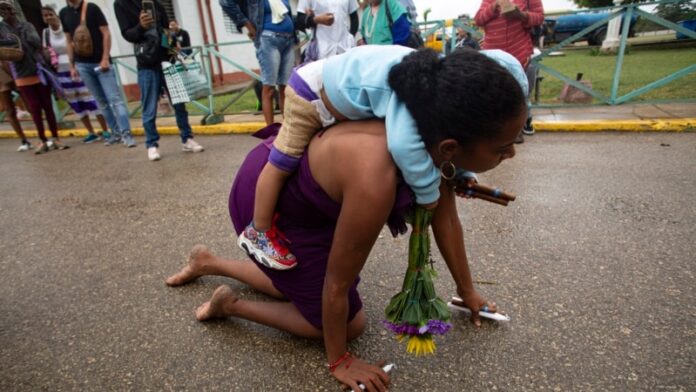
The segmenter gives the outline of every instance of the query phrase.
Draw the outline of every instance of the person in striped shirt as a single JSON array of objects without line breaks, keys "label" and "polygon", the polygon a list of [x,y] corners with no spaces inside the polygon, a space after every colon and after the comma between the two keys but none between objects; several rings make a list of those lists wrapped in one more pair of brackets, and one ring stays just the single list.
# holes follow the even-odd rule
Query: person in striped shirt
[{"label": "person in striped shirt", "polygon": [[[541,0],[483,0],[480,7],[475,16],[475,23],[484,29],[485,34],[482,49],[500,49],[514,56],[526,70],[530,65],[530,60],[533,53],[533,45],[531,31],[533,27],[542,25],[544,21],[543,5]],[[530,113],[525,129],[527,134],[533,134]],[[516,142],[522,143],[524,139],[521,132]],[[533,86],[530,80],[529,86]],[[530,88],[528,95],[532,93]]]}]

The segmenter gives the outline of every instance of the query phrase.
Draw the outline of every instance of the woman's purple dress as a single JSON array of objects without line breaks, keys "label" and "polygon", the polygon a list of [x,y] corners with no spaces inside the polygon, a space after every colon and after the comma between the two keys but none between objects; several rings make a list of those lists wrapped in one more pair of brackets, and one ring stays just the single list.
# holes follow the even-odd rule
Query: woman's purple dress
[{"label": "woman's purple dress", "polygon": [[[323,285],[329,253],[341,205],[330,198],[313,178],[309,166],[306,153],[301,159],[298,170],[289,178],[280,195],[277,210],[280,216],[277,225],[290,241],[290,250],[297,258],[298,264],[294,269],[283,271],[273,270],[257,264],[270,279],[277,290],[296,306],[301,313],[311,324],[320,329],[322,325],[321,306]],[[229,210],[237,236],[252,221],[253,215],[255,190],[258,177],[268,158],[273,137],[262,142],[249,153],[240,168],[234,181],[229,198]],[[395,235],[407,231],[402,214],[411,205],[411,191],[403,184],[398,186],[396,202],[389,219],[389,227]],[[351,287],[349,293],[349,311],[348,320],[351,320],[362,307],[362,302],[357,291],[358,277]]]}]

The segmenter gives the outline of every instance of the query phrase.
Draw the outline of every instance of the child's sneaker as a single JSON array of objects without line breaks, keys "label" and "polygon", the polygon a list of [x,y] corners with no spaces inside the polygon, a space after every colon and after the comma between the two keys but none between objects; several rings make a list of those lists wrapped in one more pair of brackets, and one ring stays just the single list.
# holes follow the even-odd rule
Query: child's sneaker
[{"label": "child's sneaker", "polygon": [[284,270],[290,269],[296,266],[297,262],[295,256],[291,254],[285,245],[285,238],[273,225],[271,229],[264,232],[257,231],[252,224],[249,224],[239,236],[238,241],[238,246],[259,263],[271,269]]}]

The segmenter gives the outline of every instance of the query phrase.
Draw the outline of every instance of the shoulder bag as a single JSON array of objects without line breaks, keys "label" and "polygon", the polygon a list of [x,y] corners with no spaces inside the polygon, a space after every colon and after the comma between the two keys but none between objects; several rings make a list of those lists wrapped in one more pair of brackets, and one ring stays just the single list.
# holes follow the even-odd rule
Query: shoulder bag
[{"label": "shoulder bag", "polygon": [[75,30],[73,34],[73,48],[75,54],[81,57],[90,57],[93,53],[93,41],[89,30],[87,26],[86,16],[88,1],[83,0],[82,6],[80,23]]}]

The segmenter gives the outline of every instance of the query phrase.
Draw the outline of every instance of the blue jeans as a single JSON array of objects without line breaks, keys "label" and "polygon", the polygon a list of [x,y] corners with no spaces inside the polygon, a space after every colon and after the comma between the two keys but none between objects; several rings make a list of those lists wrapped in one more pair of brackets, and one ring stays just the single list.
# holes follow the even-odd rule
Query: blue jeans
[{"label": "blue jeans", "polygon": [[[162,93],[164,85],[164,76],[161,70],[143,69],[138,69],[138,83],[141,93],[142,115],[142,120],[146,138],[146,148],[158,147],[159,134],[156,127],[156,119],[158,102]],[[178,104],[172,105],[175,111],[176,122],[179,130],[182,143],[193,137],[191,127],[188,120],[188,113],[183,102]]]},{"label": "blue jeans", "polygon": [[256,50],[256,54],[260,67],[262,84],[269,86],[286,85],[290,77],[295,62],[294,47],[295,46],[293,33],[279,33],[266,30],[261,32],[260,43]]},{"label": "blue jeans", "polygon": [[76,63],[76,68],[82,80],[87,88],[95,98],[100,108],[103,113],[109,127],[116,138],[131,135],[131,130],[128,111],[116,78],[114,68],[110,67],[107,71],[103,72],[94,70],[100,63]]}]

